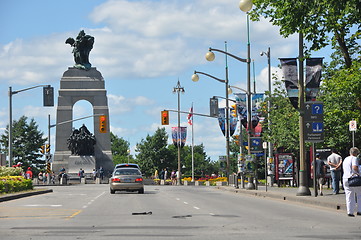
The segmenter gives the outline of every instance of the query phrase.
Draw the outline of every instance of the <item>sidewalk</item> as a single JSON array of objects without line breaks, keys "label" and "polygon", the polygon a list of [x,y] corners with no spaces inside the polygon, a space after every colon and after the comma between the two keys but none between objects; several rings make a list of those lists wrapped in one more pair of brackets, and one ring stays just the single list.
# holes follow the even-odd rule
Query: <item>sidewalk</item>
[{"label": "sidewalk", "polygon": [[311,196],[297,196],[298,188],[296,187],[267,187],[267,192],[265,186],[258,186],[258,190],[249,190],[240,188],[238,189],[232,186],[218,186],[217,188],[222,190],[229,191],[236,193],[253,195],[254,196],[266,198],[270,198],[287,201],[322,207],[338,210],[344,211],[346,214],[346,203],[344,191],[341,188],[340,194],[334,195],[332,193],[332,189],[323,189],[323,196],[318,195],[316,198],[314,195],[314,189],[310,187]]}]

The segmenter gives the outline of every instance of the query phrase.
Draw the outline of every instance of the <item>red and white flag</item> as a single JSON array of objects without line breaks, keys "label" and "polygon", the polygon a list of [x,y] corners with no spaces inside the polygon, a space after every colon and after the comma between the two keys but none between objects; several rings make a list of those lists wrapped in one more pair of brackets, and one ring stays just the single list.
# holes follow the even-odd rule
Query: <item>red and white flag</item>
[{"label": "red and white flag", "polygon": [[188,124],[191,125],[193,124],[193,105],[190,109],[189,113],[187,117],[188,121]]}]

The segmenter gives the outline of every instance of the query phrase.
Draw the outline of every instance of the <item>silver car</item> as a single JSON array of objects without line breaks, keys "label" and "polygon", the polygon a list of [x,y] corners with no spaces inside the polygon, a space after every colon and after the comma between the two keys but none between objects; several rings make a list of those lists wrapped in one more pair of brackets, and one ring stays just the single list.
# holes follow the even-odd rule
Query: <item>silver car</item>
[{"label": "silver car", "polygon": [[113,194],[117,191],[138,191],[138,193],[143,194],[144,192],[144,186],[142,174],[140,170],[136,168],[117,168],[119,169],[115,169],[110,180],[110,193]]}]

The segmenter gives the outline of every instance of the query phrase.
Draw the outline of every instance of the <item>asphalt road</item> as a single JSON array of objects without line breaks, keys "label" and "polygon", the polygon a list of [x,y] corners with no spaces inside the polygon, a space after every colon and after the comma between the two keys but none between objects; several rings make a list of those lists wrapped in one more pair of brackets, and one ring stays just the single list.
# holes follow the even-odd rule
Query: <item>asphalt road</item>
[{"label": "asphalt road", "polygon": [[118,192],[114,195],[110,195],[108,185],[90,185],[56,186],[52,187],[54,192],[0,203],[0,238],[4,240],[11,239],[15,240],[34,239],[38,240],[79,239],[186,239],[322,239],[361,239],[361,217],[350,218],[344,212],[340,212],[277,200],[267,199],[220,190],[213,187],[185,186],[145,186],[145,194]]}]

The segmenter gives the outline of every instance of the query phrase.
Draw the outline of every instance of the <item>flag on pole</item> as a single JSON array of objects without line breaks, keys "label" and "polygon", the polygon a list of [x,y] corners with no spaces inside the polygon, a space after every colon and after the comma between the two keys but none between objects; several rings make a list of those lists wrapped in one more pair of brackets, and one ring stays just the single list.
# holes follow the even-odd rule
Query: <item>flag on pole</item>
[{"label": "flag on pole", "polygon": [[188,121],[188,124],[191,125],[193,124],[193,105],[190,109],[189,113],[187,117]]}]

